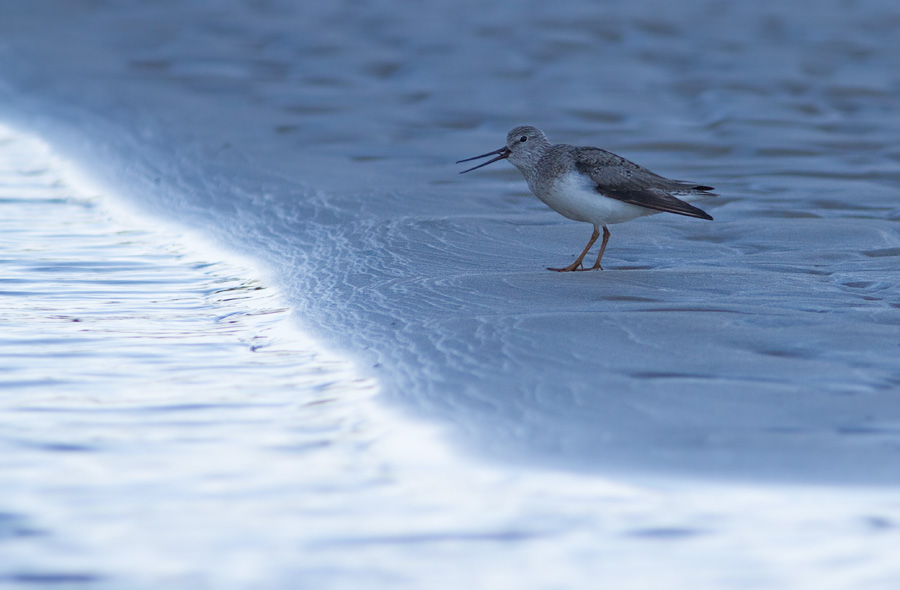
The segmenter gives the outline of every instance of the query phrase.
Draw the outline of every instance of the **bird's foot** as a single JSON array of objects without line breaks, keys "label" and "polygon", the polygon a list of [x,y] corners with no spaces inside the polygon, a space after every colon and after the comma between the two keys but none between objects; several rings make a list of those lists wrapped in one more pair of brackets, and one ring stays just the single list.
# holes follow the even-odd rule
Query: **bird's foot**
[{"label": "bird's foot", "polygon": [[581,261],[576,261],[576,262],[566,267],[562,268],[556,268],[548,267],[547,270],[558,272],[563,272],[582,271],[586,270],[583,265]]},{"label": "bird's foot", "polygon": [[578,263],[562,268],[556,268],[548,267],[547,270],[558,272],[574,272],[589,271],[604,270],[602,266],[598,265],[595,265],[589,268],[584,267],[582,263]]}]

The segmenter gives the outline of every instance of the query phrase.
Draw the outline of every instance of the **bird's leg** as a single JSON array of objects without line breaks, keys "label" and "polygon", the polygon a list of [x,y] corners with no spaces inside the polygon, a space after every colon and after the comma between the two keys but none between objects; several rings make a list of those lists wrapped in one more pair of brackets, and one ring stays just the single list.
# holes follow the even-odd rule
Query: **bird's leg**
[{"label": "bird's leg", "polygon": [[603,238],[599,254],[596,261],[591,270],[603,269],[601,265],[601,261],[610,237],[610,232],[605,224],[603,227]]},{"label": "bird's leg", "polygon": [[564,268],[548,268],[548,270],[559,272],[567,272],[579,270],[579,267],[583,267],[582,263],[585,256],[596,241],[600,235],[599,227],[595,225],[593,231],[592,235],[586,247],[574,263]]}]

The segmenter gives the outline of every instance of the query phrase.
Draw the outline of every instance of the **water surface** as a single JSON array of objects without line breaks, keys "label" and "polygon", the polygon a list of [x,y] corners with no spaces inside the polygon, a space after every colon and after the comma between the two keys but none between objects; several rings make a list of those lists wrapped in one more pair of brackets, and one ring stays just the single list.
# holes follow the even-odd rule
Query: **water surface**
[{"label": "water surface", "polygon": [[[608,5],[596,2],[407,4],[235,2],[167,4],[53,2],[49,11],[22,4],[0,8],[0,83],[6,117],[40,134],[95,177],[114,196],[152,215],[185,223],[210,240],[262,263],[297,325],[351,360],[357,375],[378,385],[376,405],[441,428],[450,462],[511,478],[497,489],[470,485],[443,462],[437,479],[462,482],[438,509],[480,522],[486,511],[469,511],[457,490],[471,490],[479,506],[517,506],[515,514],[485,537],[468,529],[446,543],[447,526],[393,538],[375,525],[358,552],[336,542],[334,556],[373,554],[390,581],[557,587],[603,579],[620,587],[660,586],[645,558],[688,587],[833,587],[890,584],[896,541],[890,496],[898,478],[898,255],[898,58],[900,11],[889,1],[731,4],[702,0]],[[499,147],[509,127],[536,124],[555,141],[604,146],[667,176],[715,185],[722,197],[703,203],[715,222],[656,216],[613,227],[605,272],[563,276],[542,270],[573,259],[590,229],[563,219],[531,197],[518,173],[503,163],[460,177],[452,161]],[[612,481],[627,484],[624,504],[564,499]],[[288,576],[296,552],[281,560],[269,554],[246,570]],[[428,494],[411,493],[398,502],[401,523]],[[339,585],[350,566],[341,560],[318,583]],[[544,575],[522,566],[540,553]],[[266,545],[262,534],[241,549]],[[357,514],[379,513],[366,502]],[[413,443],[393,459],[402,463]]]}]

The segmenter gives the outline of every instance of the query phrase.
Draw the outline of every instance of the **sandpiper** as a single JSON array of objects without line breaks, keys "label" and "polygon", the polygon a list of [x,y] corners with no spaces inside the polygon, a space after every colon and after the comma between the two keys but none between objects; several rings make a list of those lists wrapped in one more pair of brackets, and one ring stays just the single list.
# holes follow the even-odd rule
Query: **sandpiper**
[{"label": "sandpiper", "polygon": [[[519,126],[509,132],[505,146],[495,151],[458,161],[460,163],[496,155],[493,159],[461,172],[465,173],[507,158],[524,176],[532,193],[553,209],[567,218],[593,224],[593,232],[587,245],[573,264],[562,268],[547,268],[559,272],[602,269],[601,261],[610,236],[607,225],[661,212],[667,212],[709,220],[714,219],[704,211],[686,202],[709,196],[715,196],[713,187],[662,177],[614,153],[596,147],[581,147],[564,144],[552,145],[541,130],[531,126]],[[583,266],[583,260],[600,235],[602,225],[603,239],[596,262],[590,269]]]}]

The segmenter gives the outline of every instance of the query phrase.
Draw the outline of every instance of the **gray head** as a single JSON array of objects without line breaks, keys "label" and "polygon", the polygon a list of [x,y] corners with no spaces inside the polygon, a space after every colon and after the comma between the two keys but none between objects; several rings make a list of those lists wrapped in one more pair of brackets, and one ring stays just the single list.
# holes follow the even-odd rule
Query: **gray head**
[{"label": "gray head", "polygon": [[495,155],[498,156],[486,162],[461,172],[465,173],[487,165],[502,159],[507,159],[520,170],[527,175],[527,171],[532,170],[551,145],[542,131],[532,126],[518,126],[509,132],[507,136],[506,145],[498,150],[474,157],[458,161],[459,163]]}]

